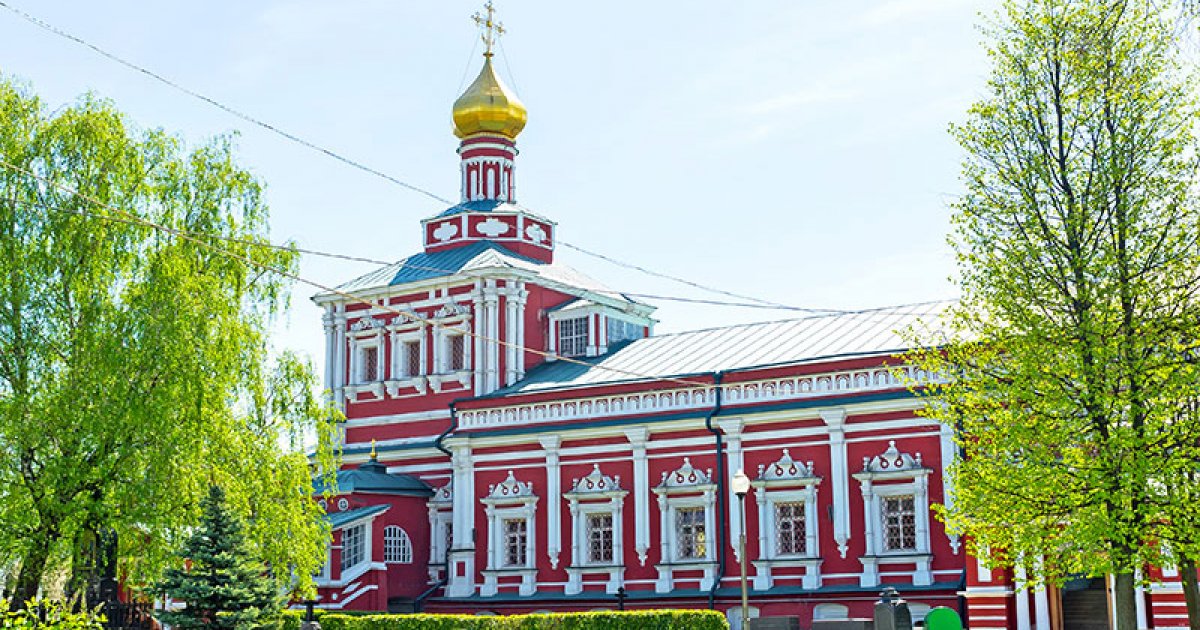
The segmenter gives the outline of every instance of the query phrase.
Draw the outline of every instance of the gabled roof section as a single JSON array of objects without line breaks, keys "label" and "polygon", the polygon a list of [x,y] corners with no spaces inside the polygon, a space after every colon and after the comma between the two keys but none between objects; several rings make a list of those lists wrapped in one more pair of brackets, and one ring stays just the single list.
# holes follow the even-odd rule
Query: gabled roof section
[{"label": "gabled roof section", "polygon": [[531,370],[524,379],[493,394],[499,396],[640,380],[624,374],[635,373],[650,378],[673,377],[850,356],[899,353],[913,346],[901,333],[920,322],[935,325],[950,302],[938,302],[915,306],[907,306],[789,320],[740,325],[663,335],[634,340],[599,357],[581,360],[588,365],[561,361],[545,363]]},{"label": "gabled roof section", "polygon": [[[431,253],[419,253],[366,274],[337,287],[337,292],[356,293],[454,275],[480,275],[497,271],[512,270],[528,276],[528,280],[562,292],[590,299],[598,303],[633,312],[646,318],[654,310],[652,306],[637,301],[604,285],[569,266],[559,263],[545,263],[518,254],[497,243],[481,241],[459,247]],[[339,299],[336,293],[326,292],[313,297],[316,302]]]},{"label": "gabled roof section", "polygon": [[388,510],[390,506],[386,505],[377,505],[373,506],[365,507],[339,512],[329,513],[325,515],[325,519],[329,522],[331,529],[337,529],[355,521],[380,514]]},{"label": "gabled roof section", "polygon": [[[373,459],[360,465],[356,468],[339,470],[337,474],[337,494],[364,493],[425,496],[432,496],[432,490],[428,484],[418,478],[409,475],[388,473],[385,466]],[[325,491],[325,485],[319,478],[314,480],[314,493],[318,494]]]}]

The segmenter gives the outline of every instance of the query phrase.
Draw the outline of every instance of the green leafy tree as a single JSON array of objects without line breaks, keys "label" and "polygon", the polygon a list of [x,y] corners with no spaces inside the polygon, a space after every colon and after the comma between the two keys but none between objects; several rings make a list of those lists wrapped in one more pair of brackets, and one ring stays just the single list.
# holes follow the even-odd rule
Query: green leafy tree
[{"label": "green leafy tree", "polygon": [[262,562],[255,559],[246,543],[240,519],[225,506],[225,492],[214,484],[204,500],[201,522],[184,546],[180,555],[190,566],[167,569],[160,587],[165,594],[184,605],[182,609],[161,615],[164,621],[182,630],[250,628],[280,611],[283,603]]},{"label": "green leafy tree", "polygon": [[1178,414],[1181,403],[1194,397],[1199,376],[1196,366],[1200,212],[1193,196],[1196,179],[1193,84],[1180,67],[1172,25],[1150,0],[1010,0],[987,28],[992,72],[986,94],[954,132],[967,154],[963,172],[967,192],[956,205],[952,242],[958,254],[961,301],[948,315],[944,343],[915,357],[927,369],[947,377],[946,383],[927,387],[928,414],[957,428],[964,457],[951,468],[956,501],[943,515],[951,531],[969,536],[973,549],[998,566],[1021,565],[1033,581],[1061,582],[1072,575],[1115,575],[1116,627],[1135,629],[1135,575],[1145,564],[1162,562],[1162,542],[1171,534],[1190,550],[1198,533],[1184,534],[1171,517],[1176,495],[1162,490],[1168,476],[1196,462],[1197,423]]},{"label": "green leafy tree", "polygon": [[50,568],[94,565],[71,557],[86,554],[98,531],[117,534],[121,577],[131,588],[153,583],[176,559],[173,553],[199,517],[198,505],[212,483],[225,488],[230,509],[248,521],[247,542],[270,567],[277,581],[307,592],[323,561],[329,532],[313,502],[309,460],[300,450],[299,438],[317,430],[320,469],[334,471],[330,416],[313,395],[315,380],[305,360],[286,352],[272,359],[266,333],[288,297],[286,278],[265,269],[295,270],[296,252],[268,247],[267,211],[259,181],[235,164],[231,139],[223,137],[192,150],[161,130],[135,130],[110,103],[89,97],[51,112],[22,86],[0,78],[0,563],[17,560],[14,601],[31,599]]}]

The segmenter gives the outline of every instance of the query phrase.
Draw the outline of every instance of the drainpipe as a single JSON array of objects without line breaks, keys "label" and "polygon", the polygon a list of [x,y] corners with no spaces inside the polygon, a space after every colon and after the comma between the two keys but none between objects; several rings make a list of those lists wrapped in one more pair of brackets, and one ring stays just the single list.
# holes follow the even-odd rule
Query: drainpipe
[{"label": "drainpipe", "polygon": [[[448,585],[449,571],[449,565],[448,561],[449,549],[447,549],[443,564],[445,568],[445,575],[429,588],[414,599],[414,612],[420,613],[426,600],[438,590]],[[437,436],[434,447],[452,458],[452,453],[443,445],[443,441],[457,428],[457,415],[456,404],[468,398],[458,398],[449,403],[450,415],[450,423],[447,429]],[[453,480],[453,471],[450,479]]]},{"label": "drainpipe", "polygon": [[722,406],[722,390],[721,385],[725,372],[718,371],[713,373],[713,380],[716,394],[714,407],[707,415],[705,419],[705,426],[715,437],[718,514],[721,518],[717,533],[718,567],[713,584],[708,594],[708,609],[715,609],[716,590],[720,588],[726,570],[726,543],[728,536],[728,518],[727,475],[725,469],[724,446],[722,432],[712,424],[713,418],[720,413]]}]

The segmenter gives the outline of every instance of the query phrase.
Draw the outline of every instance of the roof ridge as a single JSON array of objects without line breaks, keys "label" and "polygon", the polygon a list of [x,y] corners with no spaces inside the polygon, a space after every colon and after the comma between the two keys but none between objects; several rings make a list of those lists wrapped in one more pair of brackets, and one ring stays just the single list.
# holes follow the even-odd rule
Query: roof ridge
[{"label": "roof ridge", "polygon": [[[654,335],[642,339],[656,339],[691,334],[760,326],[845,317],[882,314],[937,304],[948,304],[956,301],[952,299],[934,300],[926,302],[863,309],[851,311],[833,312],[825,314],[816,314],[796,317],[731,324],[722,326],[716,326],[678,331]],[[899,315],[912,314],[916,316],[934,314],[930,313],[906,313],[900,312]]]}]

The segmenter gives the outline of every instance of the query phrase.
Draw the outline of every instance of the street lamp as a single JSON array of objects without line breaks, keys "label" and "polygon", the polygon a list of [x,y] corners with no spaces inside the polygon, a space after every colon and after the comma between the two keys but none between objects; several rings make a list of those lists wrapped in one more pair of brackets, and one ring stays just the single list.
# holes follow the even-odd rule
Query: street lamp
[{"label": "street lamp", "polygon": [[741,593],[742,597],[741,611],[742,629],[749,629],[747,573],[746,568],[746,536],[745,513],[745,498],[750,488],[750,479],[740,468],[732,479],[731,486],[732,490],[737,496],[739,500],[740,535],[739,540],[740,576]]}]

